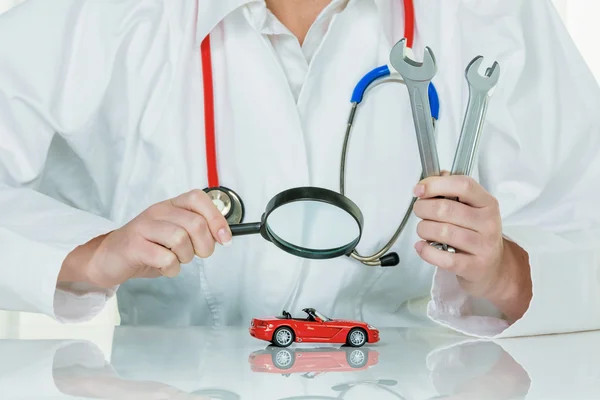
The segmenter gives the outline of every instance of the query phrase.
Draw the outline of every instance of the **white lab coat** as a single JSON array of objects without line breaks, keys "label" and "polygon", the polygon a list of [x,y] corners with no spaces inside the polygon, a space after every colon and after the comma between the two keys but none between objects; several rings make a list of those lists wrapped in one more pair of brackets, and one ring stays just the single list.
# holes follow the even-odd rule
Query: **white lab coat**
[{"label": "white lab coat", "polygon": [[[354,84],[369,70],[388,62],[389,52],[404,30],[400,4],[389,0],[352,0],[335,19],[313,60],[296,102],[269,43],[248,20],[244,0],[163,0],[103,2],[72,0],[30,0],[0,18],[0,48],[0,308],[44,313],[61,321],[76,322],[92,318],[114,293],[80,285],[55,287],[62,260],[76,246],[126,223],[150,205],[192,189],[206,187],[202,76],[199,54],[200,41],[212,31],[219,169],[222,184],[235,189],[245,200],[248,221],[258,220],[271,196],[290,187],[312,185],[337,190],[341,145]],[[417,54],[428,44],[436,54],[440,69],[435,81],[442,103],[438,148],[442,168],[451,166],[468,97],[463,69],[478,54],[502,64],[502,77],[491,102],[475,176],[500,201],[505,234],[529,252],[535,296],[526,315],[510,327],[491,307],[464,294],[453,276],[423,263],[413,249],[417,219],[412,218],[396,247],[403,264],[391,269],[368,268],[347,258],[317,262],[290,256],[258,237],[236,238],[231,248],[219,248],[213,257],[187,264],[177,279],[133,280],[119,287],[118,300],[123,324],[201,325],[247,324],[250,317],[314,307],[333,317],[359,318],[379,326],[407,325],[406,308],[468,335],[501,337],[600,329],[600,212],[597,206],[600,170],[599,89],[548,0],[424,0],[416,2]],[[408,96],[404,86],[390,85],[375,90],[361,110],[352,138],[347,195],[360,206],[365,217],[365,232],[358,250],[366,253],[379,247],[395,231],[421,172]]]}]

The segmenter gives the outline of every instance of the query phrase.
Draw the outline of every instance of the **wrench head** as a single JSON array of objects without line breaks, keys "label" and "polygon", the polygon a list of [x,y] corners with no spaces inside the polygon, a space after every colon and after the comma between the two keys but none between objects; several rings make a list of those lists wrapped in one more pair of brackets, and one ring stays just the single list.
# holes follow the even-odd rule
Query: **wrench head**
[{"label": "wrench head", "polygon": [[426,46],[424,54],[423,62],[418,62],[411,59],[407,54],[407,50],[406,39],[401,39],[392,49],[390,55],[390,62],[393,68],[402,76],[405,81],[422,82],[428,82],[433,79],[437,72],[437,68],[435,56],[430,48]]},{"label": "wrench head", "polygon": [[491,66],[493,67],[487,68],[486,72],[483,76],[479,72],[484,59],[484,56],[478,56],[469,64],[466,70],[466,77],[468,84],[480,90],[484,90],[488,91],[494,88],[498,83],[500,75],[500,67],[497,61]]}]

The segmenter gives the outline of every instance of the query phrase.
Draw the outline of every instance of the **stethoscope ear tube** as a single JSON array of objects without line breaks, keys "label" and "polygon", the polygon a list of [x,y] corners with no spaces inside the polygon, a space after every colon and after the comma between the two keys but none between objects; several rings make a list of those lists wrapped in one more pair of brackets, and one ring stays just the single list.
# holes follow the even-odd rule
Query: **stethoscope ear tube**
[{"label": "stethoscope ear tube", "polygon": [[[350,137],[359,105],[362,103],[368,90],[381,84],[390,82],[405,83],[397,74],[392,74],[388,66],[383,66],[374,69],[365,75],[359,82],[353,92],[351,101],[352,105],[349,116],[343,145],[340,170],[340,194],[345,195],[345,179],[346,163]],[[393,267],[399,265],[400,261],[399,255],[395,252],[386,254],[395,243],[403,231],[411,215],[415,203],[417,199],[413,198],[411,204],[407,209],[400,225],[392,237],[382,249],[374,254],[369,256],[362,256],[355,249],[349,256],[362,263],[368,266]],[[431,112],[434,122],[439,118],[440,110],[440,103],[438,94],[436,89],[432,82],[428,89]]]},{"label": "stethoscope ear tube", "polygon": [[[391,81],[400,83],[404,83],[403,79],[396,73],[392,74],[391,71],[387,65],[385,65],[374,69],[367,73],[359,82],[354,89],[351,99],[351,103],[357,105],[362,102],[368,90],[380,84],[386,83]],[[430,108],[433,119],[437,121],[439,119],[440,111],[440,104],[439,95],[435,86],[432,82],[428,89],[428,94],[430,102]],[[354,120],[353,116],[350,120]]]}]

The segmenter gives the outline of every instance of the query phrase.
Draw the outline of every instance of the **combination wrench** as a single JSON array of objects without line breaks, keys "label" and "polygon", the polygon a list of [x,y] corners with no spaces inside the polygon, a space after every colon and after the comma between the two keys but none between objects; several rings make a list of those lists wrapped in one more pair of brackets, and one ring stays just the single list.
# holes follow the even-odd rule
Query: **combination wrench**
[{"label": "combination wrench", "polygon": [[477,56],[469,65],[466,70],[466,78],[469,85],[469,100],[461,134],[457,148],[451,172],[452,175],[461,175],[470,176],[474,162],[477,156],[479,143],[487,111],[489,100],[499,80],[500,74],[500,68],[497,62],[487,69],[484,76],[478,73],[483,61],[483,56]]},{"label": "combination wrench", "polygon": [[423,178],[440,175],[440,169],[435,137],[435,133],[428,95],[429,86],[437,71],[435,56],[430,48],[426,46],[422,64],[414,61],[408,57],[407,52],[406,39],[403,39],[392,48],[390,55],[390,64],[402,77],[409,92],[418,145],[421,159]]}]

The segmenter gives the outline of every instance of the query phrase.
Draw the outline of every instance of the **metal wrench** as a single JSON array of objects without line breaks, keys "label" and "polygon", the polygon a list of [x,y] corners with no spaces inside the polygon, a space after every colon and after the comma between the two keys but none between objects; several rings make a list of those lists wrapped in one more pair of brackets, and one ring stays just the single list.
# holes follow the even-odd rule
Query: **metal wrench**
[{"label": "metal wrench", "polygon": [[[451,173],[451,175],[459,175],[470,176],[474,162],[477,156],[480,139],[487,111],[488,104],[493,90],[496,86],[499,80],[500,74],[500,68],[497,62],[487,69],[484,76],[480,75],[479,70],[483,61],[483,56],[478,56],[469,64],[466,70],[466,79],[469,85],[469,100],[458,145],[456,151]],[[455,253],[455,249],[445,244],[433,243],[431,245],[439,249]],[[447,198],[453,200],[458,201],[458,198]]]},{"label": "metal wrench", "polygon": [[470,176],[474,162],[477,156],[479,143],[487,111],[489,100],[491,98],[492,92],[499,80],[500,74],[500,68],[498,63],[494,62],[493,66],[487,69],[484,76],[479,74],[479,70],[483,61],[483,57],[478,55],[469,65],[466,70],[466,78],[469,85],[469,100],[460,138],[455,155],[451,173],[453,175],[461,175]]},{"label": "metal wrench", "polygon": [[407,56],[406,39],[403,39],[392,48],[390,56],[390,62],[392,66],[402,77],[408,89],[410,98],[418,145],[421,159],[423,178],[440,175],[440,169],[436,144],[434,127],[431,112],[428,92],[431,81],[437,73],[437,67],[435,57],[430,48],[426,47],[422,64],[414,61]]}]

